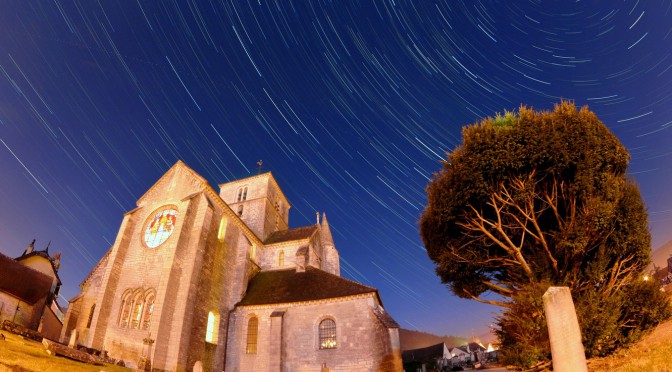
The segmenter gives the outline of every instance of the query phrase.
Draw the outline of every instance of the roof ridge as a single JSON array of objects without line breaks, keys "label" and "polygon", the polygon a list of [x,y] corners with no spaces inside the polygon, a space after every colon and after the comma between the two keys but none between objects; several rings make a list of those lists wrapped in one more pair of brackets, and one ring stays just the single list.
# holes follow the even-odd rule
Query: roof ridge
[{"label": "roof ridge", "polygon": [[339,275],[333,274],[323,270],[311,266],[307,266],[306,270],[310,269],[311,270],[317,270],[323,272],[328,275],[356,284],[373,290],[377,292],[377,288],[349,279],[341,276]]}]

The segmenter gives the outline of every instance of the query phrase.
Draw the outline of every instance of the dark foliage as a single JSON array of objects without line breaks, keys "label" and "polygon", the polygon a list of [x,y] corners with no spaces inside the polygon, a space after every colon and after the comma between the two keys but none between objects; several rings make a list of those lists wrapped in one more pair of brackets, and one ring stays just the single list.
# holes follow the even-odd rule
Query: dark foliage
[{"label": "dark foliage", "polygon": [[[421,234],[429,256],[437,265],[437,273],[457,296],[506,307],[499,321],[502,353],[517,364],[526,365],[548,358],[549,350],[540,297],[549,286],[568,286],[574,298],[588,355],[603,355],[638,338],[641,333],[670,316],[669,304],[653,287],[641,281],[643,271],[650,259],[650,235],[647,228],[647,214],[637,186],[625,176],[630,155],[621,143],[595,115],[585,107],[579,110],[571,103],[561,102],[550,112],[537,112],[522,106],[517,114],[507,113],[464,128],[462,145],[450,154],[441,171],[428,186],[428,204],[420,220]],[[500,299],[483,298],[488,291],[496,293]]]}]

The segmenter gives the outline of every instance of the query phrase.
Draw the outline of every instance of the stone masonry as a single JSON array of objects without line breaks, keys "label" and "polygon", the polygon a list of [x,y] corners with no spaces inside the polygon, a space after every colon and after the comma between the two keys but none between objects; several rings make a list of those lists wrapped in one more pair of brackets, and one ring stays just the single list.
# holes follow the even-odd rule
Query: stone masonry
[{"label": "stone masonry", "polygon": [[[317,370],[325,363],[333,371],[401,370],[397,325],[379,320],[382,307],[375,288],[365,287],[365,294],[322,299],[318,301],[297,301],[269,306],[241,306],[248,293],[248,286],[258,273],[294,269],[299,263],[335,276],[340,275],[339,258],[325,215],[313,226],[288,230],[290,204],[270,172],[220,185],[220,193],[215,192],[206,180],[179,161],[138,200],[137,208],[125,214],[113,245],[81,286],[82,292],[71,300],[59,341],[67,343],[75,329],[80,345],[108,352],[111,357],[122,360],[130,367],[137,367],[147,357],[156,371],[191,371],[195,365],[202,366],[204,371],[288,371]],[[327,315],[336,322],[338,348],[320,350],[317,343],[319,321]],[[247,332],[245,319],[252,313],[259,317],[258,354],[248,355],[245,349]],[[152,348],[147,347],[147,340],[152,340]],[[314,295],[325,297],[318,290]]]}]

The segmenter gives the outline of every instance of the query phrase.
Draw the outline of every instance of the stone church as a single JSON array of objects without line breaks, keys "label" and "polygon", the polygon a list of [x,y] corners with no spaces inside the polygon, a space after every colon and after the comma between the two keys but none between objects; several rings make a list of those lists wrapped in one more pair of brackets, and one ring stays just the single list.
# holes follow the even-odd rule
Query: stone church
[{"label": "stone church", "polygon": [[223,184],[218,194],[200,175],[179,161],[137,201],[137,208],[125,214],[114,243],[81,285],[81,293],[70,301],[60,341],[106,351],[112,358],[124,360],[127,366],[170,371],[202,370],[236,372],[255,371],[401,371],[398,325],[385,310],[377,289],[340,277],[339,256],[325,215],[316,217],[316,225],[288,229],[290,204],[270,172]]}]

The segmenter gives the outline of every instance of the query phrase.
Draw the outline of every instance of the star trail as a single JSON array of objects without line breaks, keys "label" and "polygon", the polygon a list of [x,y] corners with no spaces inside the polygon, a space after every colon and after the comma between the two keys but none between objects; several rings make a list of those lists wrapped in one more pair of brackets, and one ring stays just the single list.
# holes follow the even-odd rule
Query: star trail
[{"label": "star trail", "polygon": [[526,105],[545,110],[563,98],[588,106],[619,137],[631,153],[630,174],[639,184],[648,207],[654,249],[672,239],[672,166],[672,1],[420,1],[376,0],[348,1],[195,1],[32,1],[3,1],[0,17],[0,242],[1,252],[16,258],[34,237],[40,250],[50,241],[52,252],[62,251],[63,298],[76,296],[81,282],[114,241],[124,213],[135,208],[135,202],[179,158],[215,185],[256,174],[258,161],[263,159],[263,171],[272,171],[291,203],[290,228],[314,224],[316,210],[327,214],[341,258],[342,276],[379,288],[386,308],[404,328],[464,336],[483,334],[499,309],[454,297],[434,273],[419,236],[417,221],[426,201],[424,188],[446,154],[461,142],[461,127],[496,113]]}]

